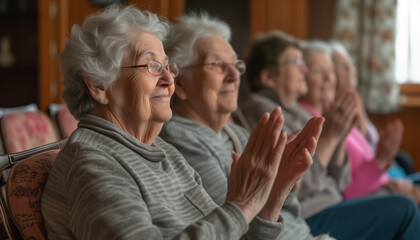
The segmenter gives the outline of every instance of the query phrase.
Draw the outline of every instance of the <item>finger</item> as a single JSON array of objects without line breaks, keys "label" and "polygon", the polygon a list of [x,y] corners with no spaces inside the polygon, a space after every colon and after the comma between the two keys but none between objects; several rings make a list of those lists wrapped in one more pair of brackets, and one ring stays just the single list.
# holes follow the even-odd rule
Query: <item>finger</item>
[{"label": "finger", "polygon": [[279,142],[279,137],[281,133],[281,129],[283,128],[284,118],[281,112],[281,108],[277,108],[272,112],[271,117],[264,131],[264,136],[261,141],[262,145],[258,146],[256,146],[260,148],[260,153],[259,151],[260,156],[267,160],[269,160],[269,152],[273,150],[277,144],[278,140]]},{"label": "finger", "polygon": [[316,149],[317,143],[317,139],[316,141],[315,137],[311,137],[305,146],[305,147],[308,151],[311,156],[315,156],[314,155]]},{"label": "finger", "polygon": [[301,133],[302,129],[300,129],[298,130],[293,133],[289,135],[288,134],[287,143],[293,142],[292,141]]},{"label": "finger", "polygon": [[325,120],[323,117],[312,117],[307,123],[301,131],[299,135],[295,138],[294,142],[301,143],[304,145],[306,144],[305,139],[309,139],[311,137],[315,137],[317,141],[322,131],[322,127]]},{"label": "finger", "polygon": [[232,161],[230,175],[234,176],[235,172],[236,172],[236,168],[239,161],[240,155],[237,153],[233,151],[232,151],[231,155],[232,157]]},{"label": "finger", "polygon": [[253,149],[258,138],[258,137],[266,123],[268,122],[269,117],[269,113],[264,113],[259,120],[256,127],[255,128],[252,132],[245,149],[244,152],[252,152]]},{"label": "finger", "polygon": [[280,165],[281,160],[283,155],[287,140],[287,134],[286,132],[282,132],[278,141],[277,144],[273,150],[271,155],[269,159],[270,163],[269,163],[273,169],[278,169]]}]

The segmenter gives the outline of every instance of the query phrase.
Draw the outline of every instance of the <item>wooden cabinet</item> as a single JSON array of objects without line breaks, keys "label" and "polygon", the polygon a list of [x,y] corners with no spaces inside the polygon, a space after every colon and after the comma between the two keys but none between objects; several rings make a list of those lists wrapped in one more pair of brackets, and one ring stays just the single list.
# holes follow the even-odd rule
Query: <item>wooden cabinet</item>
[{"label": "wooden cabinet", "polygon": [[0,92],[0,107],[12,107],[27,104],[38,101],[37,90],[38,86],[37,81],[38,68],[39,68],[37,56],[38,56],[38,14],[36,1],[26,0],[0,0]]}]

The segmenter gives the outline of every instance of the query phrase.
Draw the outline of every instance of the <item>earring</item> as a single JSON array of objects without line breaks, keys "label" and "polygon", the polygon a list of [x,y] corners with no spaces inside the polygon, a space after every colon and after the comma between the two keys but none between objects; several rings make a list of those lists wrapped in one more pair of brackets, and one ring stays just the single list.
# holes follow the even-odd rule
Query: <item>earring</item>
[{"label": "earring", "polygon": [[104,100],[101,98],[97,99],[101,102]]}]

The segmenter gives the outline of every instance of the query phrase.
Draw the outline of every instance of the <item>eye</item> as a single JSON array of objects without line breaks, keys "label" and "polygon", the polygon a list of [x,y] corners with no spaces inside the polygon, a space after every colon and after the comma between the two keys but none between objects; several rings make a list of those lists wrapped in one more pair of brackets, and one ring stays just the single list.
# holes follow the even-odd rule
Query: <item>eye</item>
[{"label": "eye", "polygon": [[163,68],[161,63],[154,61],[149,61],[148,65],[149,71],[153,74],[157,74],[155,75],[161,74],[163,69],[161,68]]}]

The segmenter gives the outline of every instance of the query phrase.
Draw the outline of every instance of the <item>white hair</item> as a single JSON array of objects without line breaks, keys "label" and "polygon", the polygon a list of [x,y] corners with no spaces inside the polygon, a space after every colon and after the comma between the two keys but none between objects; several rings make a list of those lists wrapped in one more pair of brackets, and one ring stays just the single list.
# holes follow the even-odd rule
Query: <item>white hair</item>
[{"label": "white hair", "polygon": [[210,17],[207,13],[203,12],[201,13],[192,13],[179,18],[179,23],[175,24],[172,29],[171,38],[164,42],[165,50],[171,61],[177,63],[182,69],[182,67],[190,64],[198,58],[198,51],[195,49],[197,40],[201,39],[201,38],[213,35],[218,35],[228,42],[231,40],[231,31],[229,26],[224,22],[216,18]]},{"label": "white hair", "polygon": [[92,85],[106,87],[113,83],[119,76],[121,63],[123,59],[132,53],[133,44],[131,34],[134,29],[152,33],[159,39],[163,41],[170,29],[170,25],[165,20],[161,20],[157,15],[147,11],[142,11],[132,6],[126,6],[115,4],[106,8],[101,12],[95,13],[85,18],[82,25],[73,25],[71,32],[70,39],[67,40],[63,51],[60,56],[60,66],[63,77],[63,91],[62,96],[72,114],[76,119],[84,113],[90,112],[94,107],[96,103],[90,95],[88,90],[83,81],[84,78],[92,84]]},{"label": "white hair", "polygon": [[331,56],[332,52],[331,48],[327,43],[320,40],[313,40],[309,41],[306,41],[303,46],[304,50],[303,49],[304,58],[306,59],[308,56],[309,55],[314,52],[321,52],[325,54],[328,59],[332,62],[332,60]]},{"label": "white hair", "polygon": [[329,43],[332,53],[337,53],[343,56],[352,64],[354,64],[351,56],[345,47],[341,42],[335,41],[331,41],[330,44]]}]

